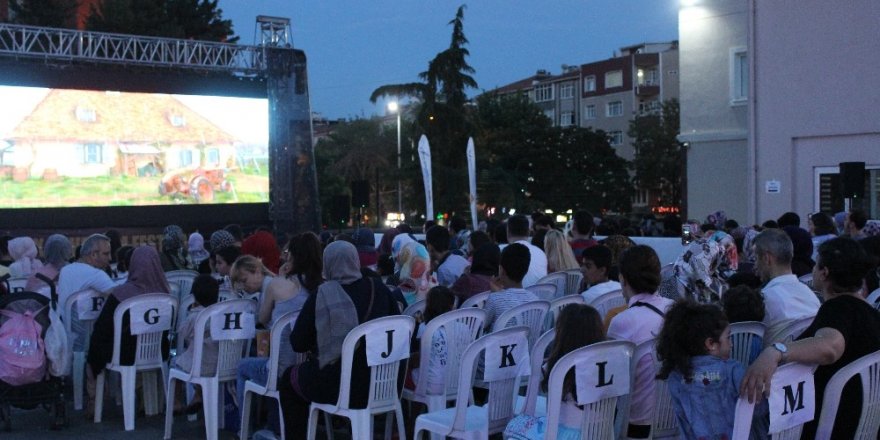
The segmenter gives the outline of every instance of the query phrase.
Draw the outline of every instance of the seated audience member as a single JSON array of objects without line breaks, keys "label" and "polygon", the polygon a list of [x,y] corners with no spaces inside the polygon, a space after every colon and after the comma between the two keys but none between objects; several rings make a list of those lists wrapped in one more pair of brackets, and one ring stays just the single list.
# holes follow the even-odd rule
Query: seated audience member
[{"label": "seated audience member", "polygon": [[845,224],[845,234],[850,238],[857,240],[859,240],[865,237],[862,230],[866,225],[868,220],[867,216],[864,210],[858,209],[851,209],[849,213],[846,215]]},{"label": "seated audience member", "polygon": [[431,262],[428,251],[422,244],[413,241],[405,244],[398,257],[402,260],[402,266],[399,275],[399,281],[398,288],[394,291],[399,291],[407,306],[411,305],[418,301],[425,299],[429,289],[438,284],[430,272]]},{"label": "seated audience member", "polygon": [[394,274],[394,260],[390,254],[379,254],[377,262],[377,273],[383,281],[383,283],[387,283],[388,278]]},{"label": "seated audience member", "polygon": [[160,255],[163,271],[168,271],[192,269],[192,265],[188,257],[186,250],[186,236],[182,229],[176,225],[169,225],[164,229]]},{"label": "seated audience member", "polygon": [[618,271],[620,257],[624,251],[636,245],[634,241],[628,237],[623,235],[609,235],[599,243],[607,247],[611,252],[611,260],[608,272],[608,278],[612,280],[617,280],[619,276],[619,269]]},{"label": "seated audience member", "polygon": [[[204,335],[201,365],[201,375],[208,376],[215,374],[219,348],[219,344],[211,339],[209,326],[203,329],[197,329],[195,325],[202,311],[213,304],[217,303],[219,295],[219,282],[209,275],[202,275],[194,277],[191,291],[195,301],[189,311],[186,318],[180,325],[178,335],[184,342],[184,351],[174,358],[173,362],[176,367],[187,372],[192,371],[193,363],[195,335],[197,331],[202,331]],[[186,409],[187,414],[195,414],[202,403],[200,388],[196,388],[196,394]]]},{"label": "seated audience member", "polygon": [[534,232],[531,238],[530,243],[534,246],[544,252],[544,240],[546,236],[548,229],[539,229]]},{"label": "seated audience member", "polygon": [[528,240],[529,227],[528,218],[523,215],[517,214],[509,218],[507,222],[507,239],[509,243],[518,243],[524,245],[530,253],[528,270],[521,282],[522,287],[528,287],[534,285],[542,278],[547,275],[547,259],[545,253],[539,248],[531,244]]},{"label": "seated audience member", "polygon": [[582,294],[587,304],[608,292],[621,289],[621,284],[617,281],[609,279],[609,273],[611,265],[612,254],[610,249],[603,245],[598,245],[585,249],[582,254],[582,271],[586,280],[590,287],[585,291]]},{"label": "seated audience member", "polygon": [[394,227],[387,230],[383,233],[379,246],[377,247],[377,251],[379,255],[386,254],[391,254],[391,249],[392,243],[394,238],[402,232],[398,227]]},{"label": "seated audience member", "polygon": [[[734,323],[754,321],[759,322],[764,321],[765,311],[764,299],[759,290],[750,287],[746,285],[740,285],[729,290],[724,294],[722,301],[722,306],[729,323]],[[749,366],[755,360],[763,347],[763,337],[754,337],[750,349],[750,357],[748,361]]]},{"label": "seated audience member", "polygon": [[190,235],[188,241],[188,254],[192,261],[194,267],[200,267],[203,261],[208,260],[210,253],[204,248],[204,238],[199,232],[195,232]]},{"label": "seated audience member", "polygon": [[[824,298],[824,302],[819,309],[813,322],[795,341],[787,344],[777,343],[764,349],[758,358],[747,371],[741,389],[742,395],[754,402],[770,385],[770,380],[778,364],[786,362],[819,365],[814,374],[816,406],[816,414],[820,414],[825,390],[831,377],[842,368],[857,359],[880,349],[880,314],[861,297],[862,282],[869,265],[867,255],[858,243],[848,238],[836,238],[820,244],[819,256],[813,271],[813,282]],[[862,410],[862,392],[861,379],[855,376],[844,386],[831,437],[845,439],[855,438],[855,433]],[[802,438],[815,438],[817,419],[804,425]]]},{"label": "seated audience member", "polygon": [[231,270],[234,263],[242,254],[240,248],[233,246],[227,246],[212,252],[214,271],[220,278],[224,280],[228,278],[230,275]]},{"label": "seated audience member", "polygon": [[[8,246],[9,242],[13,237],[6,235],[0,237],[0,266],[7,268],[15,261],[10,255],[8,251]],[[0,273],[0,275],[4,275],[4,273]]]},{"label": "seated audience member", "polygon": [[555,230],[547,230],[544,239],[543,248],[547,258],[547,267],[548,273],[579,269],[579,264],[575,257],[571,248],[562,232]]},{"label": "seated audience member", "polygon": [[449,251],[457,255],[466,256],[466,253],[471,232],[467,227],[467,222],[462,216],[454,216],[450,219],[448,231],[450,238]]},{"label": "seated audience member", "polygon": [[793,257],[793,245],[788,235],[780,229],[767,229],[759,234],[754,241],[756,260],[756,272],[765,284],[761,291],[764,297],[766,313],[763,322],[767,327],[764,340],[765,345],[781,340],[788,325],[798,320],[815,316],[819,306],[819,300],[809,287],[800,282],[791,270],[791,261]]},{"label": "seated audience member", "polygon": [[400,281],[400,271],[406,259],[401,254],[406,244],[413,242],[418,242],[412,234],[408,233],[401,233],[392,240],[391,251],[391,255],[395,265],[394,268],[394,273],[386,279],[386,284],[390,286],[397,286]]},{"label": "seated audience member", "polygon": [[797,213],[791,212],[786,212],[777,219],[778,228],[783,229],[789,226],[800,227],[800,217]]},{"label": "seated audience member", "polygon": [[209,249],[212,253],[218,251],[223,248],[230,247],[235,247],[240,248],[240,245],[236,245],[236,239],[227,231],[222,229],[212,233],[210,239],[210,249]]},{"label": "seated audience member", "polygon": [[687,299],[703,303],[717,301],[725,283],[722,279],[719,272],[724,256],[724,248],[716,241],[712,240],[710,235],[709,239],[703,238],[692,241],[681,256],[679,256],[673,264],[672,271],[661,281],[660,292],[661,296],[672,299]]},{"label": "seated audience member", "polygon": [[362,268],[375,269],[378,257],[378,252],[375,246],[375,236],[373,232],[370,228],[361,227],[356,230],[352,238],[358,251],[359,259]]},{"label": "seated audience member", "polygon": [[238,247],[242,247],[243,243],[244,236],[244,232],[240,224],[229,224],[222,229],[234,240],[230,244]]},{"label": "seated audience member", "polygon": [[28,279],[25,289],[27,291],[37,291],[47,287],[44,281],[37,278],[35,274],[40,274],[50,279],[57,285],[61,269],[68,264],[73,255],[73,249],[71,244],[66,236],[59,234],[53,234],[48,237],[44,243],[43,252],[45,260],[45,264],[34,272]]},{"label": "seated audience member", "polygon": [[9,254],[15,261],[9,265],[9,272],[12,278],[28,277],[44,266],[38,258],[38,251],[35,243],[33,239],[29,237],[18,237],[9,241],[8,246]]},{"label": "seated audience member", "polygon": [[573,226],[571,230],[572,238],[569,243],[578,262],[582,264],[581,257],[582,251],[597,244],[597,243],[592,237],[595,227],[594,218],[588,211],[577,211],[573,217]]},{"label": "seated audience member", "polygon": [[495,243],[500,245],[509,243],[508,239],[507,230],[507,226],[506,222],[504,223],[499,223],[495,229],[494,240],[495,238]]},{"label": "seated audience member", "polygon": [[[95,322],[87,355],[87,390],[89,395],[88,414],[94,413],[95,389],[95,379],[103,370],[112,357],[114,341],[114,315],[117,308],[125,300],[149,293],[169,293],[170,289],[163,271],[158,253],[152,246],[140,246],[133,251],[129,275],[125,283],[115,288],[107,298],[99,316]],[[120,359],[120,365],[132,365],[135,359],[136,337],[124,328],[122,332]],[[98,258],[109,263],[110,244],[108,240],[99,239]],[[167,360],[169,352],[168,337],[162,337],[162,358]],[[61,282],[65,283],[64,278],[67,274],[67,270],[77,263],[62,268]],[[129,320],[126,315],[123,320],[123,327],[129,327]],[[83,248],[84,259],[87,254],[88,246],[84,243]]]},{"label": "seated audience member", "polygon": [[791,264],[792,272],[795,276],[800,277],[811,273],[814,263],[812,258],[813,252],[813,248],[812,239],[807,231],[801,228],[791,226],[787,226],[781,229],[788,235],[792,242],[793,246],[793,254]]},{"label": "seated audience member", "polygon": [[746,286],[752,289],[760,289],[762,283],[760,277],[753,273],[738,272],[727,279],[729,289],[731,290],[738,286]]},{"label": "seated audience member", "polygon": [[445,327],[441,327],[432,337],[431,350],[426,369],[420,368],[420,346],[427,324],[434,318],[454,309],[455,303],[455,298],[450,289],[444,286],[435,286],[428,291],[426,300],[425,309],[411,345],[411,353],[408,365],[409,372],[406,383],[407,388],[414,390],[419,382],[420,374],[425,371],[427,375],[427,394],[443,394],[445,383],[445,370],[448,356],[447,345],[447,335]]},{"label": "seated audience member", "polygon": [[708,215],[705,222],[701,228],[703,228],[703,232],[712,231],[723,230],[725,224],[727,220],[726,212],[724,210],[720,210]]},{"label": "seated audience member", "polygon": [[435,264],[438,284],[448,287],[452,285],[470,264],[467,259],[462,256],[451,253],[449,249],[449,245],[450,239],[448,230],[441,226],[434,226],[426,232],[426,245],[431,259]]},{"label": "seated audience member", "polygon": [[[346,334],[358,325],[377,318],[399,314],[399,305],[388,289],[379,279],[362,278],[357,250],[353,244],[341,241],[328,244],[323,255],[323,268],[326,281],[320,285],[316,294],[309,296],[294,326],[290,339],[294,351],[312,354],[304,363],[286,370],[278,381],[287,439],[302,439],[306,437],[309,408],[310,402],[336,404],[340,390],[342,343]],[[366,363],[366,351],[362,343],[354,357],[351,374],[353,384],[368,384],[370,380],[370,371]],[[354,408],[365,408],[369,386],[352,386],[349,405]]]},{"label": "seated audience member", "polygon": [[[628,308],[612,318],[608,331],[608,338],[629,341],[637,345],[654,338],[658,334],[663,323],[664,315],[673,301],[655,293],[660,283],[660,263],[656,253],[650,246],[638,245],[624,251],[620,260],[620,281],[623,294],[627,301]],[[632,401],[627,436],[631,438],[647,438],[650,434],[653,417],[654,387],[654,373],[652,361],[648,355],[637,361],[636,371],[633,383]]]},{"label": "seated audience member", "polygon": [[498,239],[497,241],[496,232],[500,225],[501,227],[501,222],[496,219],[488,219],[484,222],[486,227],[482,231],[486,232],[492,242],[498,244]]},{"label": "seated audience member", "polygon": [[460,276],[453,285],[451,289],[453,293],[458,299],[458,304],[462,303],[473,295],[491,290],[491,280],[498,275],[498,270],[500,259],[500,251],[497,245],[493,243],[485,243],[475,250],[472,254],[472,262],[469,270]]},{"label": "seated audience member", "polygon": [[811,258],[814,262],[818,255],[818,248],[820,244],[837,236],[837,229],[832,218],[826,214],[819,212],[809,215],[808,220],[809,232],[812,237],[813,251]]},{"label": "seated audience member", "polygon": [[273,273],[277,273],[280,266],[281,252],[273,235],[267,231],[259,230],[247,238],[242,242],[241,253],[244,255],[250,255],[259,259],[268,270]]},{"label": "seated audience member", "polygon": [[486,232],[480,231],[475,231],[470,234],[468,238],[467,251],[467,257],[470,258],[473,256],[474,251],[483,245],[493,243],[492,239],[489,236]]},{"label": "seated audience member", "polygon": [[[555,325],[556,334],[551,345],[550,354],[542,368],[542,376],[541,385],[542,391],[547,392],[550,373],[561,357],[577,349],[606,340],[598,312],[588,305],[575,304],[563,308]],[[575,374],[572,370],[563,380],[563,399],[560,409],[557,439],[581,439],[581,422],[585,416],[582,408],[576,404],[577,392],[575,384]],[[545,439],[547,421],[545,416],[533,416],[522,414],[514,417],[507,425],[504,432],[504,439]]]},{"label": "seated audience member", "polygon": [[[674,304],[668,311],[661,331],[657,339],[657,355],[663,361],[657,379],[666,380],[682,438],[691,439],[732,439],[736,403],[745,367],[735,360],[731,360],[730,326],[722,311],[710,304],[699,304],[685,300]],[[767,412],[767,404],[762,404],[753,415],[753,438],[766,438],[769,427],[764,422]]]},{"label": "seated audience member", "polygon": [[68,317],[64,315],[64,306],[72,294],[88,289],[107,294],[116,287],[115,283],[104,270],[109,266],[110,256],[110,240],[102,234],[93,234],[84,241],[81,247],[81,257],[78,261],[64,266],[59,273],[59,280],[57,288],[59,309],[62,315],[62,319],[71,319],[72,332],[77,336],[69,343],[74,351],[82,351],[87,342],[83,336],[86,332],[84,325],[74,316]]},{"label": "seated audience member", "polygon": [[859,244],[865,249],[870,261],[870,266],[867,274],[865,278],[865,295],[869,295],[879,288],[880,288],[880,236],[872,236],[859,241]]},{"label": "seated audience member", "polygon": [[234,263],[230,271],[230,276],[233,286],[241,291],[244,297],[251,298],[257,300],[259,304],[262,304],[264,295],[275,276],[258,258],[251,255],[241,255]]},{"label": "seated audience member", "polygon": [[484,324],[484,332],[491,332],[496,319],[506,311],[519,305],[538,300],[537,296],[527,290],[523,289],[522,281],[528,271],[530,258],[529,250],[526,246],[519,243],[512,243],[504,248],[501,252],[498,277],[491,283],[492,294],[490,294],[483,308],[486,312],[486,320]]},{"label": "seated audience member", "polygon": [[135,248],[129,245],[125,245],[120,247],[117,251],[117,267],[116,272],[117,276],[116,281],[126,278],[128,274],[131,259],[131,255]]}]

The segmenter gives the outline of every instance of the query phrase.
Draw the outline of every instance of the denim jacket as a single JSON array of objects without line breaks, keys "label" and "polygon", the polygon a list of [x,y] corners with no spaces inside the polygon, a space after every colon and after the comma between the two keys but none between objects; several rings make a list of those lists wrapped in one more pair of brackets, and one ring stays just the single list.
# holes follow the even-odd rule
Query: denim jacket
[{"label": "denim jacket", "polygon": [[[705,355],[692,357],[693,379],[689,384],[678,370],[671,372],[667,381],[668,386],[681,432],[683,438],[697,440],[725,440],[731,438],[734,424],[735,407],[739,393],[739,388],[746,369],[736,360],[724,360],[714,356]],[[765,400],[761,405],[756,405],[754,419],[762,420],[766,419],[767,405]],[[752,433],[760,432],[761,427],[753,425]]]}]

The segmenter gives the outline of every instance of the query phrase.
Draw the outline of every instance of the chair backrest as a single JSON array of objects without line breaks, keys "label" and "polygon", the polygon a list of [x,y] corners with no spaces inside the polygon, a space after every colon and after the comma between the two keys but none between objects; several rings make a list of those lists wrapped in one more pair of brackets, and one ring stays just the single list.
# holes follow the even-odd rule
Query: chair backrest
[{"label": "chair backrest", "polygon": [[[752,428],[754,407],[754,403],[749,403],[748,399],[743,397],[739,397],[736,404],[734,412],[734,425],[731,440],[749,440]],[[781,431],[769,433],[771,438],[779,440],[800,439],[803,427],[803,423]],[[780,373],[791,368],[799,368],[803,365],[795,363],[789,363],[780,366],[771,378],[771,383],[778,383],[776,378]],[[836,409],[832,415],[832,422],[837,410]]]},{"label": "chair backrest", "polygon": [[867,296],[866,300],[870,305],[876,309],[880,309],[880,288],[876,289]]},{"label": "chair backrest", "polygon": [[813,273],[809,273],[798,277],[799,281],[812,289],[813,287]]},{"label": "chair backrest", "polygon": [[[393,315],[374,319],[359,325],[349,332],[343,342],[341,362],[342,367],[340,392],[337,404],[338,408],[349,408],[350,399],[352,367],[354,363],[355,351],[361,339],[366,338],[367,352],[367,363],[370,370],[370,381],[367,408],[378,409],[392,409],[399,403],[398,374],[401,361],[409,355],[411,338],[415,328],[415,321],[412,317],[403,315]],[[372,338],[378,338],[377,342],[383,349],[387,349],[388,356],[381,356],[375,359],[376,363],[371,362],[370,347]],[[396,341],[391,348],[386,347],[388,338]],[[401,356],[392,356],[393,352]]]},{"label": "chair backrest", "polygon": [[418,323],[422,322],[422,316],[424,312],[426,305],[426,300],[422,299],[408,306],[403,310],[402,314],[413,317],[416,321]]},{"label": "chair backrest", "polygon": [[72,331],[72,324],[74,320],[74,310],[76,310],[76,320],[81,321],[89,331],[90,335],[94,322],[98,317],[102,309],[107,296],[106,294],[91,289],[87,289],[75,293],[68,297],[66,304],[64,304],[64,322],[65,330],[69,335]]},{"label": "chair backrest", "polygon": [[176,343],[177,353],[182,353],[184,348],[184,342],[183,338],[178,338],[177,336],[181,327],[188,317],[190,309],[195,303],[195,298],[193,294],[188,294],[183,296],[183,297],[180,301],[177,313],[176,321],[173,326]]},{"label": "chair backrest", "polygon": [[237,299],[242,299],[241,295],[234,291],[223,287],[221,287],[218,294],[218,302],[220,302]]},{"label": "chair backrest", "polygon": [[[270,334],[270,350],[268,363],[269,369],[267,382],[266,386],[268,390],[277,390],[277,382],[280,366],[279,367],[280,349],[282,344],[290,344],[282,338],[285,335],[289,336],[289,333],[284,330],[292,330],[300,311],[294,311],[285,314],[276,319],[272,326]],[[305,359],[305,355],[297,353],[294,364],[302,363]]]},{"label": "chair backrest", "polygon": [[529,328],[528,342],[530,347],[534,346],[534,343],[543,332],[545,318],[550,306],[549,301],[532,301],[527,303],[516,306],[504,312],[498,317],[493,325],[493,331],[515,326],[525,326]]},{"label": "chair backrest", "polygon": [[545,331],[553,328],[561,310],[565,307],[572,304],[585,304],[584,298],[580,295],[574,294],[576,295],[566,295],[556,299],[551,302],[550,305],[545,322]]},{"label": "chair backrest", "polygon": [[541,299],[551,300],[565,295],[567,290],[567,273],[563,271],[559,271],[548,274],[537,281],[536,284],[552,284],[557,287],[552,297],[542,297]]},{"label": "chair backrest", "polygon": [[416,384],[415,394],[427,395],[429,374],[427,374],[427,368],[429,367],[434,335],[441,331],[445,339],[446,361],[444,368],[444,393],[448,400],[455,398],[458,390],[458,372],[464,352],[469,345],[480,336],[486,317],[486,312],[480,308],[469,307],[469,308],[453,310],[436,317],[427,323],[420,341],[420,363],[421,373]]},{"label": "chair backrest", "polygon": [[856,432],[856,438],[864,439],[871,438],[877,438],[880,427],[880,350],[862,357],[845,366],[836,372],[829,381],[825,388],[823,402],[818,424],[816,438],[822,440],[831,438],[833,426],[840,402],[843,388],[846,383],[856,375],[860,376],[862,388],[862,404],[861,415]]},{"label": "chair backrest", "polygon": [[565,295],[571,295],[580,293],[581,289],[581,285],[583,281],[583,274],[580,269],[571,269],[562,272],[566,274],[566,284]]},{"label": "chair backrest", "polygon": [[[616,358],[622,361],[624,368],[603,372],[608,377],[613,376],[618,383],[631,382],[629,366],[632,362],[634,347],[632,343],[625,341],[607,341],[593,344],[570,352],[558,360],[550,373],[548,385],[546,433],[544,439],[555,440],[557,436],[561,404],[565,397],[563,387],[565,376],[577,368],[595,369],[594,362],[598,359],[606,360]],[[612,393],[599,394],[599,387],[581,387],[585,391],[595,391],[585,396],[578,392],[578,400],[588,402],[584,407],[584,411],[589,414],[582,417],[581,438],[588,439],[614,439],[615,418],[620,398],[630,392],[631,385]],[[597,381],[602,379],[594,369],[588,376],[598,377]]]},{"label": "chair backrest", "polygon": [[[527,348],[524,343],[527,339],[529,328],[518,326],[496,331],[479,338],[467,347],[462,358],[458,379],[458,391],[455,404],[455,412],[451,426],[452,430],[463,431],[466,424],[466,415],[478,362],[485,352],[485,361],[484,380],[489,390],[486,406],[489,432],[499,432],[507,423],[513,414],[514,400],[514,386],[518,382],[517,377],[527,371],[529,365]],[[500,360],[497,368],[493,365]]]},{"label": "chair backrest", "polygon": [[[754,342],[759,338],[763,339],[766,328],[763,323],[756,321],[746,321],[730,324],[731,351],[730,358],[739,361],[744,367],[748,367],[753,356],[757,356],[763,347],[763,343],[756,345]],[[754,347],[758,352],[752,352]]]},{"label": "chair backrest", "polygon": [[[678,427],[673,405],[668,388],[667,381],[654,379],[654,399],[653,412],[652,435],[655,438],[660,437],[673,436],[677,433]],[[635,353],[633,359],[633,366],[634,370],[637,363],[646,356],[649,356],[653,364],[654,372],[651,376],[656,376],[660,369],[662,364],[657,355],[655,345],[657,340],[651,339],[638,345],[635,349]]]},{"label": "chair backrest", "polygon": [[543,377],[543,365],[547,356],[547,352],[555,337],[555,329],[550,329],[538,338],[530,352],[530,361],[529,376],[525,404],[522,411],[525,414],[534,416],[537,398],[541,393],[540,384]]},{"label": "chair backrest", "polygon": [[608,312],[612,309],[626,304],[626,300],[622,293],[622,290],[618,289],[618,290],[609,291],[599,296],[586,304],[595,308],[599,312],[600,316],[604,319]]},{"label": "chair backrest", "polygon": [[9,289],[9,293],[24,292],[28,281],[28,277],[12,277],[7,280],[8,285]]},{"label": "chair backrest", "polygon": [[222,381],[236,378],[239,363],[241,359],[247,352],[255,333],[255,328],[257,305],[254,301],[240,299],[215,303],[201,312],[195,322],[195,333],[193,343],[193,361],[191,373],[193,377],[203,377],[209,375],[201,371],[205,344],[205,331],[209,331],[211,338],[218,346],[216,365],[214,372],[210,376],[216,376]]},{"label": "chair backrest", "polygon": [[167,293],[151,293],[136,296],[123,301],[114,312],[114,341],[112,359],[111,364],[120,366],[121,340],[124,314],[129,313],[131,334],[136,337],[135,366],[158,366],[163,363],[162,342],[165,337],[164,332],[171,330],[178,306],[178,300]]},{"label": "chair backrest", "polygon": [[172,271],[164,272],[171,290],[170,294],[179,300],[184,296],[191,293],[191,289],[194,278],[198,276],[198,272],[191,270],[176,270]]},{"label": "chair backrest", "polygon": [[791,342],[806,330],[816,317],[806,317],[792,322],[786,326],[784,330],[780,334],[780,341],[764,341],[765,346],[770,343],[779,342]]},{"label": "chair backrest", "polygon": [[489,296],[493,292],[489,291],[476,294],[463,301],[459,308],[464,308],[473,307],[482,308]]}]

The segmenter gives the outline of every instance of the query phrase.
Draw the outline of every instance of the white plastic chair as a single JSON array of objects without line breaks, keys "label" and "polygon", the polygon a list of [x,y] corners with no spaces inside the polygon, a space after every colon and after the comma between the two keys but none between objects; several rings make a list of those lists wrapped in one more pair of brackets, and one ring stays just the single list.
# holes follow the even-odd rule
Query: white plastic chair
[{"label": "white plastic chair", "polygon": [[[261,384],[248,380],[245,384],[245,388],[243,394],[241,428],[239,438],[244,439],[249,438],[251,407],[254,395],[272,398],[278,402],[279,414],[282,414],[280,399],[277,385],[278,377],[283,371],[279,363],[280,346],[286,342],[281,340],[283,335],[290,335],[284,330],[291,329],[299,315],[299,311],[284,314],[273,323],[270,335],[270,352],[268,362],[269,369],[266,384]],[[285,426],[284,417],[280,417],[280,425],[282,440],[284,439]],[[298,354],[294,365],[298,365],[306,359],[304,355]]]},{"label": "white plastic chair", "polygon": [[880,310],[880,288],[876,289],[867,296],[866,300],[870,305],[876,309]]},{"label": "white plastic chair", "polygon": [[818,440],[826,440],[831,438],[832,432],[844,385],[854,377],[859,374],[862,387],[862,412],[856,432],[856,438],[864,439],[871,438],[877,438],[880,427],[880,350],[862,357],[845,366],[832,376],[825,388],[822,407],[819,417],[816,438]]},{"label": "white plastic chair", "polygon": [[543,366],[547,355],[547,351],[555,338],[555,329],[550,329],[538,338],[530,352],[530,364],[526,396],[517,396],[516,409],[518,413],[534,416],[542,416],[546,415],[547,403],[546,395],[543,395],[540,384],[543,377]]},{"label": "white plastic chair", "polygon": [[25,288],[28,281],[28,277],[14,277],[7,280],[9,289],[9,293],[24,292]]},{"label": "white plastic chair", "polygon": [[[649,439],[661,437],[677,437],[678,429],[677,421],[667,383],[667,381],[654,379],[654,392],[653,421]],[[656,339],[651,339],[638,345],[635,349],[635,354],[633,358],[633,369],[644,356],[650,356],[653,363],[654,373],[650,376],[654,377],[661,367],[661,362],[656,353],[655,347]]]},{"label": "white plastic chair", "polygon": [[[550,301],[562,295],[556,295],[560,288],[564,290],[564,275],[553,282],[542,282],[540,279],[538,283],[524,288],[536,295],[539,299],[549,301]],[[559,281],[559,285],[555,284]],[[543,280],[547,277],[541,279]]]},{"label": "white plastic chair", "polygon": [[581,290],[581,285],[583,281],[583,274],[580,269],[571,269],[562,272],[566,274],[566,284],[565,295],[569,295],[578,294]]},{"label": "white plastic chair", "polygon": [[176,344],[174,348],[177,354],[183,353],[184,343],[183,338],[178,338],[179,329],[186,320],[189,314],[190,309],[195,303],[195,298],[193,294],[188,294],[183,296],[183,297],[180,301],[178,309],[177,316],[174,327],[174,335],[172,339]]},{"label": "white plastic chair", "polygon": [[556,299],[551,302],[548,312],[544,330],[546,331],[553,328],[561,310],[565,307],[572,304],[585,304],[584,298],[580,295],[566,295]]},{"label": "white plastic chair", "polygon": [[[750,360],[753,354],[758,355],[752,352],[753,342],[756,338],[763,338],[766,328],[763,323],[756,321],[746,321],[730,324],[730,329],[731,349],[730,358],[739,361],[745,368],[750,365]],[[763,343],[756,348],[759,352],[763,347]]]},{"label": "white plastic chair", "polygon": [[766,346],[775,342],[782,342],[786,343],[791,342],[807,329],[816,317],[812,316],[794,321],[787,325],[784,330],[780,333],[781,337],[778,341],[763,341],[766,348]]},{"label": "white plastic chair", "polygon": [[426,300],[422,299],[408,306],[403,310],[402,314],[404,315],[413,317],[417,323],[422,322],[422,316],[424,312],[426,305]]},{"label": "white plastic chair", "polygon": [[543,332],[545,318],[551,304],[546,301],[533,301],[516,306],[502,313],[494,322],[492,332],[515,326],[525,326],[529,328],[528,340],[530,348],[534,346],[535,342]]},{"label": "white plastic chair", "polygon": [[461,309],[465,308],[472,307],[482,308],[489,296],[493,292],[489,291],[484,292],[480,293],[474,295],[462,302],[462,304],[458,307]]},{"label": "white plastic chair", "polygon": [[524,327],[514,327],[497,331],[481,337],[468,346],[463,355],[458,378],[458,392],[453,407],[427,413],[417,416],[415,427],[415,439],[420,439],[422,432],[427,431],[437,435],[463,439],[487,439],[490,434],[502,432],[513,414],[513,393],[515,385],[518,381],[516,376],[524,372],[526,367],[522,365],[509,365],[516,373],[513,377],[499,376],[499,378],[487,381],[489,392],[487,404],[483,406],[470,405],[470,395],[477,365],[482,354],[488,350],[501,350],[502,346],[509,345],[511,341],[521,340],[527,337],[528,329]]},{"label": "white plastic chair", "polygon": [[387,363],[378,363],[370,366],[369,398],[365,409],[350,408],[351,378],[355,352],[359,341],[372,335],[380,335],[383,339],[388,330],[401,331],[406,336],[403,343],[406,357],[410,352],[409,342],[415,328],[415,321],[411,316],[397,315],[374,319],[358,326],[350,331],[343,342],[341,364],[341,386],[337,404],[329,404],[311,403],[308,423],[308,439],[315,440],[319,412],[345,417],[351,421],[352,439],[365,439],[372,438],[373,415],[393,412],[396,418],[399,437],[405,440],[405,432],[398,388],[399,371],[402,359],[394,359],[389,356]]},{"label": "white plastic chair", "polygon": [[[754,403],[749,403],[748,399],[743,397],[739,397],[735,406],[734,425],[731,440],[749,440],[753,419]],[[770,437],[774,440],[797,440],[801,438],[803,425],[801,424],[779,432],[770,432]],[[798,363],[790,363],[779,366],[770,382],[773,383],[779,372],[789,368],[793,368]],[[834,414],[831,415],[833,420]]]},{"label": "white plastic chair", "polygon": [[547,297],[541,297],[541,298],[549,301],[562,296],[566,294],[567,290],[567,273],[562,271],[548,274],[540,279],[535,284],[553,284],[556,288],[553,296]]},{"label": "white plastic chair", "polygon": [[[560,409],[564,397],[563,390],[563,383],[566,375],[578,366],[587,366],[583,363],[597,355],[606,358],[625,356],[629,365],[633,356],[633,344],[626,341],[608,341],[592,344],[570,352],[559,359],[550,373],[548,382],[547,411],[546,431],[544,436],[544,440],[556,440],[559,423]],[[582,439],[615,439],[615,418],[621,399],[624,394],[614,396],[610,396],[585,405],[580,429]],[[625,376],[631,373],[627,370],[612,372],[617,380],[625,380]],[[586,396],[578,396],[582,399]]]},{"label": "white plastic chair", "polygon": [[[202,311],[196,319],[194,339],[192,343],[193,353],[191,371],[187,372],[175,367],[168,374],[166,393],[169,397],[166,402],[165,425],[164,439],[170,439],[172,432],[175,381],[197,385],[202,389],[203,406],[207,439],[217,439],[221,415],[220,409],[223,404],[223,395],[220,388],[221,383],[237,380],[238,363],[246,352],[254,335],[257,306],[255,302],[247,300],[231,300],[211,305]],[[213,374],[202,371],[202,359],[204,352],[206,330],[210,331],[211,339],[218,344],[217,359]],[[219,324],[213,320],[220,320]]]},{"label": "white plastic chair", "polygon": [[[137,372],[150,373],[151,379],[155,379],[155,370],[161,370],[163,384],[168,375],[167,363],[163,360],[162,343],[168,337],[163,333],[171,330],[178,303],[177,299],[166,293],[152,293],[137,296],[123,301],[116,309],[114,315],[114,341],[111,361],[96,378],[96,401],[94,423],[102,422],[104,383],[108,371],[118,372],[121,376],[122,395],[125,431],[134,430],[135,422],[135,384]],[[130,315],[130,322],[132,327],[137,325],[147,327],[148,331],[136,335],[135,359],[133,365],[120,365],[123,318],[126,314]],[[155,380],[148,381],[144,376],[144,402],[147,415],[155,415],[158,411],[158,394]],[[146,322],[144,314],[141,310],[158,310],[170,308],[169,315],[160,314],[152,316],[157,322]],[[173,399],[166,396],[166,400],[173,401]]]},{"label": "white plastic chair", "polygon": [[[74,399],[74,409],[83,410],[83,389],[85,370],[86,355],[88,351],[90,339],[94,324],[101,311],[106,298],[105,294],[89,289],[71,294],[64,306],[64,325],[73,355],[72,376]],[[77,310],[77,316],[76,320],[80,322],[85,332],[80,336],[84,338],[85,343],[81,351],[74,351],[73,342],[77,336],[73,331],[72,326],[74,319],[73,310]]]},{"label": "white plastic chair", "polygon": [[[466,348],[481,335],[486,317],[486,312],[480,308],[469,307],[464,309],[459,309],[448,312],[434,318],[427,324],[420,341],[420,373],[414,390],[403,388],[402,399],[424,404],[429,412],[441,410],[447,407],[448,402],[455,399],[458,391],[458,372],[461,366],[461,359]],[[446,343],[446,360],[444,368],[443,392],[437,394],[429,394],[428,389],[428,371],[433,342],[433,337],[438,331],[443,331]]]},{"label": "white plastic chair", "polygon": [[198,276],[199,272],[191,270],[176,270],[172,271],[164,272],[171,290],[170,294],[179,301],[186,295],[191,293],[191,289],[194,278]]},{"label": "white plastic chair", "polygon": [[604,319],[610,310],[614,308],[626,305],[626,300],[621,290],[615,290],[604,293],[586,304],[595,308],[599,312],[600,316]]}]

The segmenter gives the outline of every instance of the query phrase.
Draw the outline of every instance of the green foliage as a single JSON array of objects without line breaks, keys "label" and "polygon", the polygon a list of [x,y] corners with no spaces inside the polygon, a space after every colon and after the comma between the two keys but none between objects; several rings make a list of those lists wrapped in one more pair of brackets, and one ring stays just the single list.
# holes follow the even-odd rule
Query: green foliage
[{"label": "green foliage", "polygon": [[78,6],[78,0],[9,0],[9,8],[11,12],[12,22],[19,24],[37,26],[61,28],[71,28],[75,26],[75,20],[76,10]]},{"label": "green foliage", "polygon": [[639,115],[630,121],[629,136],[634,139],[635,157],[633,163],[636,185],[644,189],[650,189],[660,194],[660,205],[681,207],[682,199],[682,181],[685,155],[683,145],[677,140],[680,124],[680,113],[678,100],[673,99],[663,102],[660,112]]},{"label": "green foliage", "polygon": [[239,38],[233,35],[232,21],[222,19],[222,9],[218,9],[218,0],[104,0],[96,6],[93,6],[86,24],[88,30],[139,35],[226,42],[235,43]]}]

